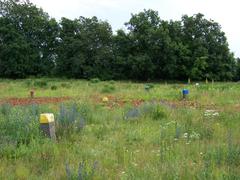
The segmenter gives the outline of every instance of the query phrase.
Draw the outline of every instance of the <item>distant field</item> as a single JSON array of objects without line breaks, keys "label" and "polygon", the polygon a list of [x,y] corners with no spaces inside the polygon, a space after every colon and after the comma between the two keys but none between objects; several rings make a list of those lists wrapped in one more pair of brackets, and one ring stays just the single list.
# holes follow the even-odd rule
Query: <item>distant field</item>
[{"label": "distant field", "polygon": [[[198,87],[194,84],[141,83],[110,81],[100,81],[96,79],[89,80],[28,79],[26,80],[0,80],[0,179],[126,179],[240,179],[240,85],[236,83],[206,83],[200,82]],[[42,136],[39,127],[39,117],[40,113],[55,113],[57,142],[53,142]],[[183,101],[181,91],[185,88],[189,89],[190,93],[187,99]],[[34,91],[34,98],[30,98],[30,91]]]}]

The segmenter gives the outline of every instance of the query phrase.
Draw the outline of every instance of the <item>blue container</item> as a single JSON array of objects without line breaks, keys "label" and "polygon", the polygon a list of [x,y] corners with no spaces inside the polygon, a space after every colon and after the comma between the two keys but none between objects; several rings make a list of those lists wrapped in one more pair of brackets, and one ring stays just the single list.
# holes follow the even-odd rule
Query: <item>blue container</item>
[{"label": "blue container", "polygon": [[186,99],[189,93],[189,90],[188,89],[184,89],[182,90],[183,98],[184,99]]},{"label": "blue container", "polygon": [[188,95],[189,94],[189,90],[187,89],[183,89],[182,91],[183,95]]}]

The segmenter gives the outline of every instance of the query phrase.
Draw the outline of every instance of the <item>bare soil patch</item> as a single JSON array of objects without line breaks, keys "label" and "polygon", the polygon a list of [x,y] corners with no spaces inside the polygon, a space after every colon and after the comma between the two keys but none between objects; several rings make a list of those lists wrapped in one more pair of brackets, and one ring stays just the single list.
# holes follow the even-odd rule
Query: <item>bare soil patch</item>
[{"label": "bare soil patch", "polygon": [[13,106],[21,106],[33,104],[46,104],[55,103],[59,103],[67,101],[71,99],[70,97],[37,97],[35,98],[10,98],[0,99],[0,105],[6,103],[7,103]]}]

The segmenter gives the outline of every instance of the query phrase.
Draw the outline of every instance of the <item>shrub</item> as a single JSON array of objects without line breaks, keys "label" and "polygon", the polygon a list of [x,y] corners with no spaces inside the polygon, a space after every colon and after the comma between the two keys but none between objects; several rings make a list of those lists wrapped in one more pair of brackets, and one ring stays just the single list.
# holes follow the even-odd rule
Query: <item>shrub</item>
[{"label": "shrub", "polygon": [[152,84],[145,84],[144,88],[146,91],[150,91],[149,90],[154,88],[154,85]]},{"label": "shrub", "polygon": [[147,103],[143,104],[140,108],[141,108],[141,110],[145,116],[149,116],[154,120],[161,120],[167,117],[167,116],[162,107],[158,105],[154,104]]},{"label": "shrub", "polygon": [[93,179],[95,172],[97,168],[97,162],[95,161],[92,166],[87,165],[84,161],[83,161],[79,163],[78,171],[76,172],[75,172],[72,170],[71,169],[69,163],[66,163],[65,169],[66,171],[67,179],[77,179],[81,180],[86,179]]},{"label": "shrub", "polygon": [[35,81],[34,84],[35,87],[43,88],[47,87],[48,83],[46,81],[42,80],[37,80],[39,81]]},{"label": "shrub", "polygon": [[89,80],[91,81],[89,82],[94,83],[99,83],[101,80],[98,78],[93,78]]},{"label": "shrub", "polygon": [[115,81],[114,80],[110,80],[109,83],[111,84],[115,84]]},{"label": "shrub", "polygon": [[84,115],[83,115],[79,113],[76,104],[74,104],[69,107],[66,107],[63,103],[60,107],[60,111],[56,121],[57,125],[57,129],[56,130],[58,135],[70,134],[71,133],[76,132],[80,130],[84,127],[84,120],[85,122]]},{"label": "shrub", "polygon": [[51,88],[51,90],[57,90],[57,86],[56,85],[52,85]]},{"label": "shrub", "polygon": [[115,91],[115,87],[112,85],[104,85],[104,86],[101,91],[103,93],[110,93],[114,91]]},{"label": "shrub", "polygon": [[29,79],[24,82],[27,87],[29,87],[33,86],[33,81]]},{"label": "shrub", "polygon": [[8,114],[8,118],[6,118],[2,121],[0,121],[0,137],[2,137],[2,139],[7,139],[12,142],[19,144],[28,144],[32,138],[35,138],[40,136],[39,125],[39,115],[37,110],[32,107],[22,108],[17,107],[12,109],[10,114]]},{"label": "shrub", "polygon": [[2,114],[6,116],[10,114],[11,109],[11,105],[7,103],[5,103],[1,105],[0,110]]},{"label": "shrub", "polygon": [[124,119],[130,119],[139,118],[143,116],[145,117],[149,117],[154,120],[161,120],[166,118],[167,116],[165,112],[161,106],[154,104],[146,103],[140,106],[140,107],[128,109],[124,114]]},{"label": "shrub", "polygon": [[61,83],[61,87],[66,88],[70,88],[72,86],[70,84],[66,83]]}]

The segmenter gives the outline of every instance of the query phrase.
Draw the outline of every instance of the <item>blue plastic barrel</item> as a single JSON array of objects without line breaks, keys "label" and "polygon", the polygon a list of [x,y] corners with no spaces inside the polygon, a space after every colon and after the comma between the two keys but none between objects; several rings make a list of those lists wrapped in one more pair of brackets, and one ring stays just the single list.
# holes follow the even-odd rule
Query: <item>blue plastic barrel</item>
[{"label": "blue plastic barrel", "polygon": [[189,90],[187,89],[183,89],[182,92],[184,95],[188,95],[189,94]]},{"label": "blue plastic barrel", "polygon": [[187,89],[183,89],[182,92],[184,100],[185,99],[189,93],[189,90]]}]

